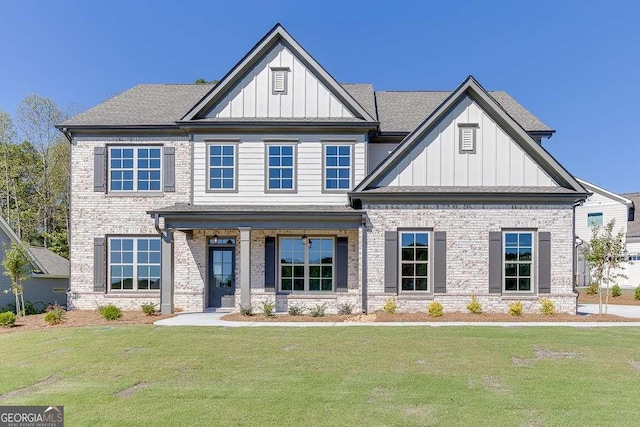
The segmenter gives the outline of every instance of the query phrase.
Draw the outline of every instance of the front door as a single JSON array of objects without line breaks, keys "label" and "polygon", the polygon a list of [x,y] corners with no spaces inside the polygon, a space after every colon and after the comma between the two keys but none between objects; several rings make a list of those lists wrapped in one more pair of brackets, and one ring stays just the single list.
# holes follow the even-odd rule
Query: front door
[{"label": "front door", "polygon": [[209,307],[217,308],[222,307],[235,307],[235,247],[209,247],[209,296],[208,300]]}]

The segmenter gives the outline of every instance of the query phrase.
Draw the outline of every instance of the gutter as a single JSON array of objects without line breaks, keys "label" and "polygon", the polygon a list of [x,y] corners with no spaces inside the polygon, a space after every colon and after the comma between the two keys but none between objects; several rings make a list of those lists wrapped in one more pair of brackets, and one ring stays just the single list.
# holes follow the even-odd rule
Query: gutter
[{"label": "gutter", "polygon": [[525,202],[547,203],[566,202],[576,203],[586,198],[588,193],[504,193],[484,193],[468,192],[444,193],[422,192],[392,193],[370,193],[352,192],[347,194],[353,200],[358,200],[370,202],[393,202],[416,203],[426,202],[439,203],[502,203]]}]

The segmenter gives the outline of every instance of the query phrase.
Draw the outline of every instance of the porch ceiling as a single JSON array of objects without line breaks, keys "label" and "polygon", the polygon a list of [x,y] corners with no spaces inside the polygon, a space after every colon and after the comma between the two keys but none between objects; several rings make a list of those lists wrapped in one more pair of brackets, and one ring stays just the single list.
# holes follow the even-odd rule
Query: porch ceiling
[{"label": "porch ceiling", "polygon": [[279,206],[267,205],[244,205],[224,206],[178,204],[154,210],[146,212],[153,217],[164,218],[164,228],[179,230],[212,229],[247,227],[258,229],[330,229],[334,230],[357,229],[362,223],[364,211],[358,210],[343,206],[305,205]]}]

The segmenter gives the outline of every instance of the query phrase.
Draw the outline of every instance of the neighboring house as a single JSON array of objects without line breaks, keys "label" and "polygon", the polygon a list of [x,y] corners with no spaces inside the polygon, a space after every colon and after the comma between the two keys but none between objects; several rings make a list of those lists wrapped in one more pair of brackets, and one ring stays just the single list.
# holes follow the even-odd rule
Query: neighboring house
[{"label": "neighboring house", "polygon": [[387,298],[396,298],[401,310],[424,310],[429,300],[441,301],[446,310],[463,310],[473,294],[478,296],[488,310],[505,311],[509,302],[523,300],[527,311],[537,310],[539,297],[551,298],[560,312],[575,312],[576,300],[572,282],[574,206],[589,194],[540,144],[554,132],[504,92],[488,92],[470,76],[452,92],[375,92],[370,84],[340,84],[278,24],[215,85],[139,85],[59,125],[71,142],[71,307],[85,309],[110,302],[132,310],[149,301],[159,303],[163,312],[232,308],[272,301],[280,312],[293,305],[327,304],[331,312],[340,304],[352,304],[357,311],[379,310]]},{"label": "neighboring house", "polygon": [[[24,302],[28,301],[34,304],[40,303],[45,306],[49,304],[57,303],[64,306],[67,301],[66,293],[69,287],[69,261],[45,248],[35,247],[27,247],[27,254],[30,260],[31,275],[24,284]],[[0,308],[15,304],[15,297],[11,291],[11,278],[5,274],[4,268],[0,264]],[[0,216],[0,249],[2,258],[5,250],[13,243],[22,243],[18,237],[6,221]],[[43,308],[38,305],[36,308]]]},{"label": "neighboring house", "polygon": [[629,210],[626,234],[626,244],[630,262],[626,267],[627,271],[626,273],[628,277],[626,281],[626,287],[635,288],[640,287],[640,218],[637,218],[635,214],[635,206],[640,205],[640,193],[625,193],[620,195],[631,201],[633,205]]}]

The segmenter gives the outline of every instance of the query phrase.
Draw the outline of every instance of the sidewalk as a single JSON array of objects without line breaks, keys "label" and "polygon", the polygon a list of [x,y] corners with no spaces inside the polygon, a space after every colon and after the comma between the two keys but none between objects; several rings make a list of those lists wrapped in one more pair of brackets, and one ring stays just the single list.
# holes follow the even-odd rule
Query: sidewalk
[{"label": "sidewalk", "polygon": [[[227,321],[220,319],[227,313],[180,313],[174,317],[156,321],[154,325],[165,326],[207,326],[230,327],[329,327],[340,326],[344,327],[353,326],[405,326],[438,327],[463,326],[523,327],[542,327],[557,326],[585,328],[594,327],[640,327],[640,320],[636,322],[503,322],[250,322]],[[640,319],[640,306],[621,306],[609,305],[608,313],[621,316]],[[598,304],[578,304],[578,315],[598,314]]]}]

